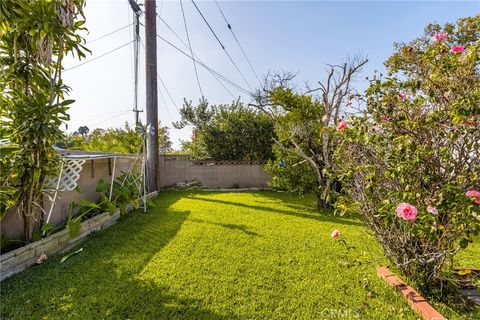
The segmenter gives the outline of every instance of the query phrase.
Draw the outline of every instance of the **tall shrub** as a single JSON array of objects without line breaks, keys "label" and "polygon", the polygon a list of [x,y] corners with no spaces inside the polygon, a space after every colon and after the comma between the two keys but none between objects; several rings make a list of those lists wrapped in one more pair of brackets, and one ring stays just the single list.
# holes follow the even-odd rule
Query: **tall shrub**
[{"label": "tall shrub", "polygon": [[[255,106],[271,117],[275,125],[276,140],[274,144],[288,154],[294,154],[303,161],[301,168],[305,170],[305,164],[311,168],[303,171],[304,174],[312,173],[316,183],[314,190],[317,197],[317,205],[318,209],[330,207],[333,200],[331,191],[335,183],[335,178],[332,174],[332,153],[335,146],[329,127],[335,127],[342,131],[347,124],[342,118],[347,114],[356,110],[351,101],[357,97],[353,84],[355,77],[368,60],[360,56],[355,56],[338,65],[328,65],[326,80],[318,82],[318,88],[307,88],[305,92],[299,92],[292,83],[295,75],[288,73],[274,74],[266,78],[264,86],[254,94]],[[298,188],[305,188],[307,179],[300,179],[287,180],[289,175],[283,175],[277,182],[291,184],[299,183]],[[298,169],[287,167],[286,171],[294,172]],[[270,171],[275,175],[276,171]]]},{"label": "tall shrub", "polygon": [[59,127],[63,121],[68,120],[67,108],[74,100],[64,100],[69,89],[61,79],[62,59],[69,53],[75,54],[80,58],[85,56],[86,48],[81,44],[84,40],[78,33],[84,23],[83,14],[84,0],[3,0],[0,4],[0,58],[2,71],[0,75],[2,130],[9,136],[10,142],[18,147],[9,155],[9,161],[14,164],[7,176],[1,179],[9,179],[9,185],[18,188],[18,206],[23,218],[25,240],[30,241],[34,230],[41,223],[42,187],[46,176],[58,174],[58,159],[53,150],[54,143],[62,138],[62,132]]},{"label": "tall shrub", "polygon": [[428,292],[456,282],[447,276],[448,262],[461,248],[466,248],[480,229],[480,70],[480,14],[445,26],[434,24],[427,26],[424,35],[408,43],[397,44],[395,52],[387,61],[388,76],[384,78],[377,77],[372,80],[367,92],[367,108],[365,117],[352,118],[350,127],[339,133],[338,148],[335,157],[337,173],[342,176],[348,198],[336,205],[339,210],[354,208],[372,230],[382,245],[386,255],[401,272],[417,282],[420,287]]}]

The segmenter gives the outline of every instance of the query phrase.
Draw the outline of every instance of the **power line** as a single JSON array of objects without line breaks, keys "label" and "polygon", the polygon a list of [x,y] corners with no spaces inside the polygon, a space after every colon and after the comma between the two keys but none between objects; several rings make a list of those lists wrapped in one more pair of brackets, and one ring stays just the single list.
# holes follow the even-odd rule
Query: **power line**
[{"label": "power line", "polygon": [[216,75],[231,86],[244,93],[252,97],[252,93],[242,87],[219,73],[206,65],[197,59],[196,59],[181,49],[179,48],[169,41],[161,36],[157,34],[158,39],[159,38],[184,55],[190,59],[194,58],[195,60],[198,64]]},{"label": "power line", "polygon": [[131,109],[128,110],[121,113],[111,117],[90,125],[91,127],[92,125],[92,127],[105,122],[113,119],[123,115],[129,112],[131,112]]},{"label": "power line", "polygon": [[222,48],[226,55],[242,78],[252,92],[254,91],[252,87],[250,85],[246,78],[238,67],[237,65],[232,58],[214,31],[197,5],[194,1],[195,0],[191,0],[197,10],[210,30],[213,34]]},{"label": "power line", "polygon": [[133,25],[133,23],[129,23],[128,25],[122,27],[110,32],[99,37],[89,41],[84,44],[89,44],[101,39],[102,39],[113,34],[129,27]]},{"label": "power line", "polygon": [[106,113],[92,114],[88,117],[72,119],[70,120],[78,121],[82,121],[87,120],[96,119],[100,117],[103,117],[108,116],[114,114],[119,114],[117,113],[122,112],[130,110],[130,109],[126,110],[110,112]]},{"label": "power line", "polygon": [[[172,96],[170,92],[166,86],[164,82],[160,76],[157,69],[157,77],[160,82],[164,88],[169,98],[172,102],[178,111],[180,112],[180,110],[178,106]],[[140,42],[141,44],[143,49],[145,50],[145,47],[143,42],[140,38]]]},{"label": "power line", "polygon": [[229,22],[226,17],[217,0],[215,0],[216,5],[225,21],[229,30],[230,30],[236,42],[240,48],[242,52],[252,71],[259,82],[261,85],[261,81],[252,64],[246,53],[240,43],[232,28],[231,24]]},{"label": "power line", "polygon": [[190,40],[187,24],[184,11],[183,4],[182,0],[179,0],[181,8],[183,20],[185,28],[188,44],[189,49],[191,54],[196,78],[199,89],[200,92],[202,97],[204,96],[199,79],[198,72],[194,57],[193,56],[193,52]]},{"label": "power line", "polygon": [[158,88],[158,93],[159,93],[162,100],[165,106],[165,110],[167,111],[167,114],[171,122],[173,123],[173,119],[170,113],[168,108],[168,104],[167,104],[164,96],[161,90],[160,91],[160,87],[156,87]]},{"label": "power line", "polygon": [[116,51],[134,42],[135,41],[129,41],[129,42],[110,51],[103,54],[99,56],[86,61],[70,68],[64,70],[63,72],[66,72],[84,65],[98,59],[103,57]]},{"label": "power line", "polygon": [[[157,14],[157,15],[162,22],[187,49],[189,47],[188,46],[184,40],[173,30],[170,26],[161,16]],[[231,95],[233,99],[237,98],[224,84],[218,77],[216,74],[207,69],[207,70],[222,87]],[[194,53],[192,55],[197,61],[201,62],[200,58]]]}]

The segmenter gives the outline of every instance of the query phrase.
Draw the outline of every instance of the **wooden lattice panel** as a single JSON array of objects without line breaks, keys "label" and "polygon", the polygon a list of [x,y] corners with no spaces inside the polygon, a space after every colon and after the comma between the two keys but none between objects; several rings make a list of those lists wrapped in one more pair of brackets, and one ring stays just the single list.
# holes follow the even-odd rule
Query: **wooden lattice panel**
[{"label": "wooden lattice panel", "polygon": [[[63,168],[61,176],[58,191],[71,191],[75,189],[77,185],[85,160],[81,160],[65,159],[63,164]],[[45,183],[45,189],[56,190],[59,178],[58,176],[56,177],[48,177]]]}]

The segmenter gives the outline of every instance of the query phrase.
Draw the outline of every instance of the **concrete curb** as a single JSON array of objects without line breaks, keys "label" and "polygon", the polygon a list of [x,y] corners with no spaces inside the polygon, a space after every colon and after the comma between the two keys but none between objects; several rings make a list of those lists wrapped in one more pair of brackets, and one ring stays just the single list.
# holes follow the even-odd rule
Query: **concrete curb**
[{"label": "concrete curb", "polygon": [[407,301],[411,306],[413,310],[423,317],[423,319],[428,320],[448,320],[437,311],[421,296],[411,287],[406,284],[398,277],[390,271],[388,267],[382,266],[378,266],[376,269],[379,277],[385,280],[388,284],[396,289]]}]

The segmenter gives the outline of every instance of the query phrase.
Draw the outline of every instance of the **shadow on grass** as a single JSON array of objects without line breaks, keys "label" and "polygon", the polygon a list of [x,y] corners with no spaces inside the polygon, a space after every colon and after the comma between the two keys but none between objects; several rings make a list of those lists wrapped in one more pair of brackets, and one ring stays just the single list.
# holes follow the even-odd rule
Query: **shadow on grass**
[{"label": "shadow on grass", "polygon": [[177,201],[181,199],[182,194],[161,195],[155,207],[144,213],[138,210],[127,215],[121,221],[107,229],[94,234],[85,242],[72,249],[83,248],[83,252],[60,264],[61,254],[51,258],[43,264],[30,269],[2,282],[2,301],[0,311],[0,319],[40,319],[44,318],[65,319],[169,319],[180,317],[186,319],[236,319],[233,315],[224,316],[205,309],[204,302],[186,297],[179,297],[171,293],[167,287],[142,279],[141,273],[152,258],[173,240],[190,213],[189,211],[176,211],[169,208]]},{"label": "shadow on grass", "polygon": [[[331,215],[333,214],[324,214],[319,212],[311,213],[306,213],[298,212],[296,208],[292,208],[292,210],[285,210],[281,209],[273,208],[266,206],[251,205],[240,202],[229,201],[216,199],[210,199],[188,195],[185,198],[193,200],[210,202],[217,203],[239,207],[258,211],[262,211],[271,213],[275,213],[287,215],[320,221],[331,222],[346,225],[363,226],[363,224],[355,218],[347,218]],[[269,197],[271,195],[261,194],[265,197]]]},{"label": "shadow on grass", "polygon": [[194,222],[204,223],[208,224],[215,225],[232,230],[237,230],[242,232],[249,236],[260,236],[260,235],[252,231],[248,230],[248,227],[245,225],[229,224],[212,222],[194,218],[190,218],[187,220]]}]

